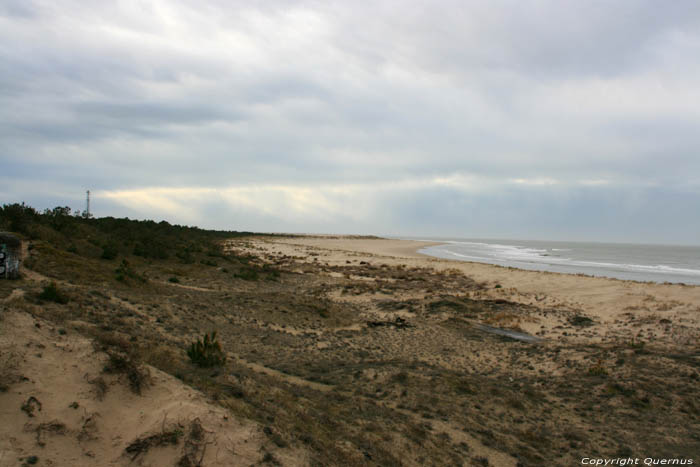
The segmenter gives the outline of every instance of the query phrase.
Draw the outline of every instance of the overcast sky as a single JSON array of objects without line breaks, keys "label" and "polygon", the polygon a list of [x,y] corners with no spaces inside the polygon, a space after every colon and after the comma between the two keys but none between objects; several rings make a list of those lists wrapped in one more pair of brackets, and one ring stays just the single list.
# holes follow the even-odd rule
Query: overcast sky
[{"label": "overcast sky", "polygon": [[0,199],[3,203],[24,201],[39,209],[61,205],[84,209],[85,190],[91,189],[93,214],[147,218],[205,227],[240,230],[679,243],[700,244],[700,4],[697,0],[407,1],[325,1],[313,2],[0,0]]}]

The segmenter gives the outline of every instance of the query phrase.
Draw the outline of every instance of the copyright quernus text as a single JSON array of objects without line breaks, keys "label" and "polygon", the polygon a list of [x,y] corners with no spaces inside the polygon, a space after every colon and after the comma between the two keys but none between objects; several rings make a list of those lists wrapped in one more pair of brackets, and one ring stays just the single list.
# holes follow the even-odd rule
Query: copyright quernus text
[{"label": "copyright quernus text", "polygon": [[643,465],[647,466],[666,465],[670,466],[673,465],[695,465],[693,459],[683,458],[655,458],[651,457],[641,458],[634,457],[620,458],[600,458],[584,457],[580,460],[582,465],[601,466],[620,466]]}]

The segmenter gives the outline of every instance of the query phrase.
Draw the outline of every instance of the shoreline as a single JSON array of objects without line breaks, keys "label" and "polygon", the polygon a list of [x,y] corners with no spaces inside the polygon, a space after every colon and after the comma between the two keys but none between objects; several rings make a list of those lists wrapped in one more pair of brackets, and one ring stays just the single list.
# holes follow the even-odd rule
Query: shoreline
[{"label": "shoreline", "polygon": [[[434,254],[420,253],[425,256],[456,261],[490,265],[528,271],[548,272],[590,277],[595,277],[652,284],[674,284],[686,286],[700,286],[700,279],[691,276],[699,271],[688,269],[676,269],[674,273],[666,273],[660,272],[666,269],[673,270],[674,267],[666,265],[640,264],[645,260],[639,260],[631,257],[624,259],[593,259],[582,257],[576,259],[566,258],[565,262],[557,262],[507,258],[471,258],[453,251],[448,247],[458,241],[445,240],[419,249],[434,247],[447,247],[437,249]],[[578,243],[586,247],[594,242],[552,242],[565,244],[572,247]],[[511,245],[522,241],[516,240],[509,240],[505,246],[518,249],[522,247]],[[526,250],[533,248],[549,248],[542,245],[521,246]],[[619,244],[623,247],[629,247],[631,244]],[[609,243],[599,243],[604,246],[613,245]],[[650,245],[660,247],[670,247],[666,245]],[[553,256],[549,254],[539,255],[543,257]],[[502,244],[488,243],[497,246]],[[488,240],[479,243],[484,243]]]},{"label": "shoreline", "polygon": [[655,285],[669,285],[685,287],[700,287],[700,284],[696,284],[680,282],[674,282],[666,281],[662,282],[650,280],[645,281],[643,280],[629,279],[600,275],[587,274],[581,272],[577,273],[571,272],[551,271],[544,269],[528,269],[520,267],[484,262],[469,260],[462,260],[450,258],[445,258],[424,253],[420,253],[420,250],[432,246],[439,246],[446,245],[446,243],[436,243],[423,246],[416,248],[415,254],[424,257],[459,263],[468,263],[478,265],[485,265],[512,270],[523,271],[537,272],[570,276],[603,279],[626,282],[631,282],[640,284]]},{"label": "shoreline", "polygon": [[[484,285],[483,295],[488,298],[544,308],[554,308],[587,314],[599,324],[598,332],[604,334],[615,331],[609,328],[623,317],[649,321],[663,319],[681,322],[693,329],[700,330],[700,286],[668,283],[641,282],[630,280],[546,271],[525,270],[506,266],[434,257],[418,252],[421,248],[443,244],[439,242],[379,238],[335,237],[331,238],[305,237],[266,239],[260,245],[296,256],[302,251],[316,255],[324,250],[323,259],[329,264],[342,265],[362,257],[364,261],[385,263],[392,265],[404,264],[408,267],[426,267],[440,271],[453,270],[461,273]],[[531,333],[538,332],[543,324],[527,323],[522,328]],[[653,326],[647,326],[650,339],[655,337]]]}]

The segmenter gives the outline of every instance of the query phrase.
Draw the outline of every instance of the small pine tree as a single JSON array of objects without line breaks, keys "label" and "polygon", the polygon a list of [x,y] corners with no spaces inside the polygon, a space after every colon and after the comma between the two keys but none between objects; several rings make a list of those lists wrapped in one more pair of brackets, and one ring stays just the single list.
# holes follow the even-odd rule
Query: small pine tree
[{"label": "small pine tree", "polygon": [[220,366],[225,363],[226,357],[221,348],[220,344],[217,340],[216,331],[214,331],[209,335],[205,333],[203,339],[199,339],[191,344],[190,348],[188,349],[187,354],[191,361],[201,367],[207,367]]}]

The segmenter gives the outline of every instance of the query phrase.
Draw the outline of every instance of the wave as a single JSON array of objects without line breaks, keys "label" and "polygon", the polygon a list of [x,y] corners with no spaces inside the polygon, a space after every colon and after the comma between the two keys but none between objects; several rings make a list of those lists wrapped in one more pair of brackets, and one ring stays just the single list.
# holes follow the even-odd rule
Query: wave
[{"label": "wave", "polygon": [[[525,247],[516,245],[512,245],[492,243],[473,242],[463,241],[446,241],[445,243],[452,245],[461,245],[469,247],[477,247],[485,249],[485,251],[480,251],[490,256],[507,256],[515,258],[536,257],[540,257],[547,253],[548,249]],[[448,250],[451,254],[455,251]]]},{"label": "wave", "polygon": [[617,268],[624,270],[626,270],[671,274],[694,275],[700,276],[700,270],[684,268],[678,268],[666,265],[642,265],[636,264],[614,263],[583,261],[571,261],[570,264],[580,266],[586,266],[606,268],[614,269]]},{"label": "wave", "polygon": [[[563,268],[565,272],[577,272],[591,273],[591,268],[600,274],[607,275],[614,272],[630,274],[655,275],[662,278],[666,276],[683,276],[700,277],[700,269],[673,266],[666,264],[639,264],[635,262],[621,262],[599,261],[576,258],[572,248],[545,248],[473,241],[456,241],[446,241],[441,245],[427,248],[421,251],[427,254],[434,254],[440,252],[437,256],[446,255],[460,260],[491,263],[510,266],[541,269],[550,267]],[[568,256],[574,256],[574,258],[562,256],[553,252],[569,252]]]}]

